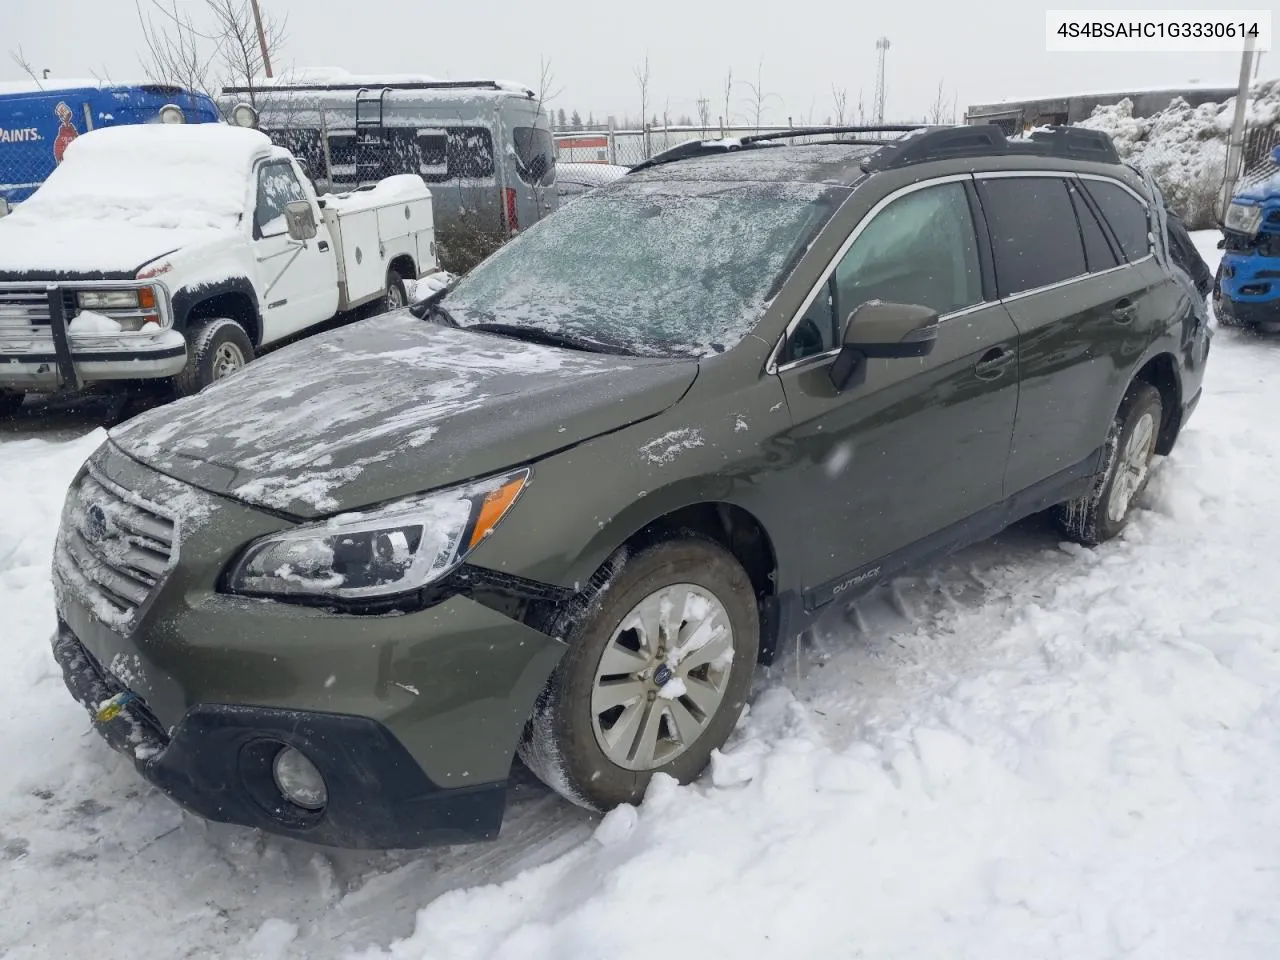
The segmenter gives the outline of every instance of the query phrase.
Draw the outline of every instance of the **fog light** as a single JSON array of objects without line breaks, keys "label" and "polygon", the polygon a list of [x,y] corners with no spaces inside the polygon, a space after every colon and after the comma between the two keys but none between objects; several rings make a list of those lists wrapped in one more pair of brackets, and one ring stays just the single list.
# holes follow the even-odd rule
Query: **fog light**
[{"label": "fog light", "polygon": [[304,809],[318,810],[324,807],[327,801],[327,789],[322,776],[313,763],[299,751],[286,746],[276,755],[273,765],[273,774],[276,785],[287,800]]}]

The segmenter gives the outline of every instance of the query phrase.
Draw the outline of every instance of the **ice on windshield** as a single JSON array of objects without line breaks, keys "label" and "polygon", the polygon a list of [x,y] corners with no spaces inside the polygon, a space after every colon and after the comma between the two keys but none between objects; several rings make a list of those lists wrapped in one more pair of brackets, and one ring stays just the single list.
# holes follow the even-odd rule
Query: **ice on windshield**
[{"label": "ice on windshield", "polygon": [[780,278],[839,202],[831,187],[806,183],[705,183],[633,182],[582,198],[502,249],[458,284],[448,297],[449,310],[461,325],[486,322],[522,325],[648,353],[706,356],[731,348],[752,330]]}]

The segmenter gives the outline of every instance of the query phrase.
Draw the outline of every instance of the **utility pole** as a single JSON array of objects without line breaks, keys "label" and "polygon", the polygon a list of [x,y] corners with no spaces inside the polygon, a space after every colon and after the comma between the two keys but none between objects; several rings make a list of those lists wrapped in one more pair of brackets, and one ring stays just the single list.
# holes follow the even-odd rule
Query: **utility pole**
[{"label": "utility pole", "polygon": [[273,74],[259,4],[259,0],[251,0],[257,36],[263,61],[265,77],[272,78]]},{"label": "utility pole", "polygon": [[1242,56],[1235,110],[1228,146],[1222,191],[1219,201],[1219,221],[1225,220],[1227,210],[1243,165],[1244,129],[1247,103],[1255,49],[1255,37],[1246,35]]},{"label": "utility pole", "polygon": [[883,123],[886,97],[885,80],[885,69],[886,53],[890,46],[890,40],[886,37],[880,37],[876,42],[878,57],[877,77],[873,105],[874,122]]}]

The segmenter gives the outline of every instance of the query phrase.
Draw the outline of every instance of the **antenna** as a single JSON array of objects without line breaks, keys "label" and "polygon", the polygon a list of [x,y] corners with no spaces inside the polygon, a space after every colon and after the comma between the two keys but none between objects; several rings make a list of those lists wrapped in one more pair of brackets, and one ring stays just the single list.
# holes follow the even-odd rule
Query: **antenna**
[{"label": "antenna", "polygon": [[876,47],[878,54],[877,76],[873,104],[873,113],[875,122],[882,123],[884,119],[885,101],[885,67],[886,53],[890,46],[890,40],[886,37],[882,37],[876,40]]}]

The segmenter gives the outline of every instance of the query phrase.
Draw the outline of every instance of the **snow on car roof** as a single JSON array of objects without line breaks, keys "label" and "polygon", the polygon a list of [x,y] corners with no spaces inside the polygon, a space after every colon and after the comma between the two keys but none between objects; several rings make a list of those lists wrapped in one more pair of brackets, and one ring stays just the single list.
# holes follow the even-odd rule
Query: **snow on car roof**
[{"label": "snow on car roof", "polygon": [[212,123],[187,125],[146,124],[103,128],[82,135],[70,143],[63,162],[37,191],[0,224],[4,239],[0,270],[130,270],[154,256],[209,237],[209,233],[235,228],[245,209],[253,163],[263,157],[282,152],[260,131]]}]

